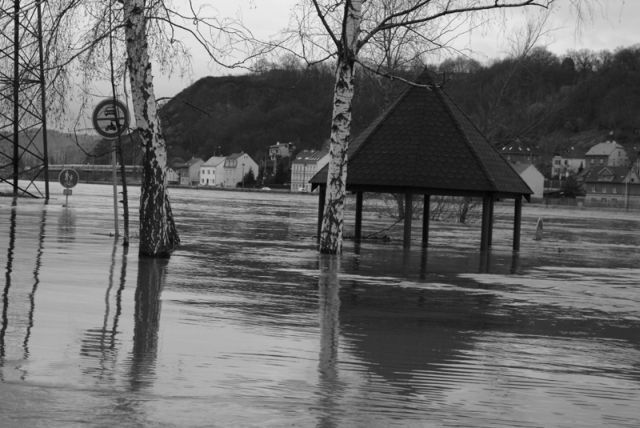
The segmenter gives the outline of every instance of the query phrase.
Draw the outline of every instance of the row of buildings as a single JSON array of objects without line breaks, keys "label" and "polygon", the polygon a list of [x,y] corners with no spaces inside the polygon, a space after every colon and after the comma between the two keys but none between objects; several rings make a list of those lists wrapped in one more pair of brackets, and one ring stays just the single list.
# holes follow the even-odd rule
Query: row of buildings
[{"label": "row of buildings", "polygon": [[[178,184],[184,186],[222,187],[229,188],[242,187],[246,184],[244,180],[254,181],[259,177],[260,171],[259,165],[247,153],[242,152],[224,156],[213,156],[206,160],[194,157],[185,162],[179,159],[171,163],[167,175],[168,184]],[[328,163],[329,156],[327,151],[310,150],[302,150],[289,162],[290,174],[289,187],[292,192],[307,192],[311,191],[309,179]],[[268,173],[275,176],[278,158],[291,156],[290,150],[291,146],[286,144],[270,146],[270,158],[273,162],[271,169],[264,166],[263,174]]]},{"label": "row of buildings", "polygon": [[[585,150],[574,147],[570,147],[562,152],[554,155],[551,160],[551,178],[555,179],[558,190],[563,188],[562,183],[570,179],[574,180],[581,188],[584,195],[584,205],[591,206],[625,208],[640,208],[640,158],[631,159],[624,146],[611,139],[603,142],[595,143]],[[511,161],[516,169],[522,169],[524,165],[531,165],[537,160],[534,152],[530,149],[517,142],[512,145],[500,148],[504,157]],[[540,181],[542,174],[536,180]]]},{"label": "row of buildings", "polygon": [[[570,176],[580,185],[584,192],[584,205],[626,208],[640,208],[640,158],[632,162],[624,147],[613,139],[595,144],[585,151],[581,151],[572,147],[561,154],[554,155],[551,162],[551,176],[556,178],[558,191]],[[193,158],[186,162],[177,162],[171,165],[168,176],[169,183],[191,186],[216,187],[235,187],[244,186],[247,179],[254,180],[260,176],[260,166],[248,154],[241,152],[226,156],[213,156],[205,161],[199,158]],[[291,144],[278,144],[269,147],[269,158],[273,163],[273,175],[279,158],[290,157],[288,164],[290,171],[289,189],[293,192],[311,192],[309,180],[328,163],[329,155],[326,150],[302,150],[294,158]],[[537,160],[536,154],[530,149],[516,141],[513,145],[503,147],[499,150],[533,191],[533,200],[542,200],[545,195],[545,177],[534,165]],[[263,166],[263,173],[270,169]]]},{"label": "row of buildings", "polygon": [[206,161],[197,157],[193,157],[187,161],[177,160],[173,161],[168,169],[167,176],[167,180],[169,184],[178,184],[184,186],[189,186],[238,187],[244,185],[243,181],[251,178],[255,179],[258,175],[259,171],[258,165],[247,153],[241,152],[232,154],[228,156],[212,156]]}]

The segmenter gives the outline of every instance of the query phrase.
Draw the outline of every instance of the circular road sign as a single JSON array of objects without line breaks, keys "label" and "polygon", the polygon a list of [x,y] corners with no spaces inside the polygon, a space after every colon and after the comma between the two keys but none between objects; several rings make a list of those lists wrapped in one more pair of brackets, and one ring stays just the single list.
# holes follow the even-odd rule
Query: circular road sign
[{"label": "circular road sign", "polygon": [[106,138],[116,138],[126,130],[129,126],[129,116],[127,108],[122,102],[114,99],[105,99],[98,104],[93,111],[92,118],[93,125],[98,134]]},{"label": "circular road sign", "polygon": [[69,189],[75,187],[79,179],[79,175],[77,171],[73,169],[69,168],[64,168],[66,169],[62,169],[59,175],[59,181],[63,187]]}]

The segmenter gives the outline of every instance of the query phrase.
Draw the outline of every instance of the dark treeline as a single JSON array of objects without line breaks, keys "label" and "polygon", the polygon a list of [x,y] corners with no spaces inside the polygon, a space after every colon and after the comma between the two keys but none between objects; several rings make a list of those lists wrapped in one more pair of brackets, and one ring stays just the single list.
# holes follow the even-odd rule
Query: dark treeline
[{"label": "dark treeline", "polygon": [[546,161],[553,152],[560,152],[569,145],[588,146],[612,132],[616,140],[626,146],[630,155],[635,155],[640,137],[640,47],[635,46],[611,52],[573,51],[563,57],[559,57],[542,48],[536,48],[526,57],[519,59],[507,58],[484,68],[472,61],[461,59],[447,61],[439,67],[451,75],[447,90],[495,145],[506,144],[517,139],[537,149]]},{"label": "dark treeline", "polygon": [[[517,139],[538,149],[545,163],[553,152],[562,150],[565,145],[589,144],[613,131],[617,141],[626,145],[631,155],[640,140],[640,47],[630,47],[611,52],[576,51],[560,57],[542,48],[536,48],[523,58],[507,58],[485,66],[466,58],[450,59],[430,69],[439,74],[435,80],[445,81],[447,92],[471,117],[494,144],[501,145]],[[268,146],[277,142],[293,142],[298,149],[320,148],[329,135],[334,76],[331,65],[303,67],[288,59],[281,64],[263,66],[260,71],[249,75],[203,78],[181,92],[163,107],[161,113],[171,157],[187,158],[193,155],[207,158],[215,153],[223,155],[242,150],[258,160],[262,159]],[[404,83],[360,72],[354,103],[354,135],[362,130],[406,87]],[[422,69],[403,71],[404,77],[418,76]]]},{"label": "dark treeline", "polygon": [[[270,144],[293,142],[297,150],[319,148],[329,138],[330,120],[333,93],[334,75],[332,67],[328,65],[319,65],[311,67],[273,65],[267,69],[253,74],[239,76],[207,77],[199,80],[174,97],[160,111],[170,156],[188,158],[193,155],[205,158],[215,154],[225,155],[242,150],[250,154],[257,161],[263,158]],[[356,133],[363,129],[381,110],[384,106],[406,87],[403,83],[361,73],[354,103],[354,129]]]}]

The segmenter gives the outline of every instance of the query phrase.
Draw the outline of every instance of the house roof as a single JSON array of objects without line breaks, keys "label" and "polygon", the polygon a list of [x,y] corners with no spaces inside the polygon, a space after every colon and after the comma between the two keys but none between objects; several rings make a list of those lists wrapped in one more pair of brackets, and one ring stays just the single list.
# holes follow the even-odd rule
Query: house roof
[{"label": "house roof", "polygon": [[605,166],[590,168],[585,172],[584,179],[584,183],[624,183],[625,178],[629,172],[629,167],[622,167]]},{"label": "house roof", "polygon": [[212,156],[205,162],[200,166],[203,167],[214,167],[225,161],[225,157],[216,156]]},{"label": "house roof", "polygon": [[518,138],[513,142],[505,145],[501,147],[499,151],[503,154],[520,155],[533,155],[534,151],[529,145],[522,143]]},{"label": "house roof", "polygon": [[[477,195],[489,192],[512,196],[533,194],[529,187],[443,90],[437,87],[427,75],[423,74],[419,80],[427,87],[411,86],[364,131],[350,145],[348,157],[347,189],[364,189],[371,191],[408,190],[430,192],[434,194],[454,194]],[[327,166],[311,179],[314,186],[326,184]]]},{"label": "house roof", "polygon": [[511,165],[516,172],[520,175],[525,171],[531,167],[536,167],[532,165],[534,164],[528,163],[517,162],[515,163],[511,163]]},{"label": "house roof", "polygon": [[245,154],[244,152],[240,152],[238,153],[234,153],[226,157],[226,160],[232,160],[240,158],[241,156]]},{"label": "house roof", "polygon": [[188,168],[193,165],[198,164],[200,164],[204,162],[201,158],[196,157],[192,157],[191,159],[187,161],[182,163],[174,162],[173,166],[175,169],[180,168]]},{"label": "house roof", "polygon": [[590,148],[584,156],[608,156],[612,153],[617,149],[621,149],[624,150],[624,147],[618,143],[614,141],[608,141],[599,143]]},{"label": "house roof", "polygon": [[582,148],[575,146],[569,146],[558,150],[554,153],[554,157],[558,156],[564,159],[584,159],[586,151]]},{"label": "house roof", "polygon": [[323,150],[303,150],[298,153],[296,157],[292,163],[312,164],[316,163],[329,153]]},{"label": "house roof", "polygon": [[169,165],[173,168],[177,168],[183,166],[185,162],[183,158],[179,157],[177,157],[170,160]]}]

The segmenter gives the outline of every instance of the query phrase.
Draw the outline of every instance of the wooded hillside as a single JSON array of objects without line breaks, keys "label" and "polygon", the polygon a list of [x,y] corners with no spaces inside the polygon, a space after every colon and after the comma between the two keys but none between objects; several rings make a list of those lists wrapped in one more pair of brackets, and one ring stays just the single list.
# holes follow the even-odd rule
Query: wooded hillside
[{"label": "wooded hillside", "polygon": [[[444,79],[447,92],[469,115],[494,144],[501,145],[517,139],[537,149],[546,163],[552,154],[569,146],[588,146],[605,138],[612,130],[616,140],[624,145],[633,159],[640,146],[640,46],[609,52],[569,52],[565,57],[558,57],[542,48],[534,49],[525,59],[506,58],[485,67],[472,60],[461,58],[447,61],[432,69],[439,80]],[[205,158],[215,154],[227,154],[243,150],[257,160],[262,159],[268,146],[277,142],[294,142],[298,149],[319,148],[328,137],[333,79],[333,70],[327,65],[304,68],[289,64],[285,67],[272,67],[262,72],[248,75],[203,78],[181,92],[162,108],[162,118],[171,157],[189,158],[192,154]],[[359,73],[354,109],[354,133],[360,132],[405,87],[405,83]],[[423,70],[404,70],[404,76],[414,76]]]}]

